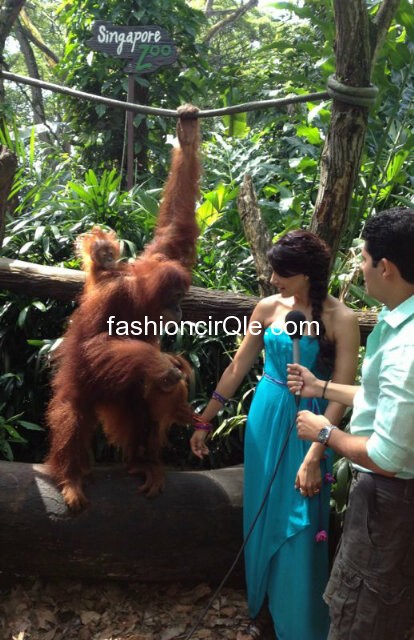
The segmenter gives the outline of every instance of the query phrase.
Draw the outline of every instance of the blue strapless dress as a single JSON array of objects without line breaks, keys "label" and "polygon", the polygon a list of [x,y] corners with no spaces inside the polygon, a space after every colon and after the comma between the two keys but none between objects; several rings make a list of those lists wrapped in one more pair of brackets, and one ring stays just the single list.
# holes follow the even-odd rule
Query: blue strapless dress
[{"label": "blue strapless dress", "polygon": [[[317,542],[315,536],[319,530],[328,531],[330,484],[324,481],[320,495],[310,498],[302,497],[294,485],[297,472],[311,443],[297,438],[296,425],[290,435],[287,446],[264,508],[248,541],[245,551],[245,558],[249,613],[252,618],[256,617],[267,597],[278,640],[326,640],[329,627],[328,609],[321,597],[328,578],[328,542]],[[291,338],[284,332],[278,334],[269,327],[264,333],[265,355],[264,374],[257,386],[247,420],[245,439],[244,485],[244,532],[246,536],[257,513],[273,473],[289,428],[295,420],[296,411],[295,400],[286,385],[286,365],[293,359]],[[316,363],[319,351],[319,340],[305,335],[300,341],[300,362],[316,373]],[[320,413],[324,411],[326,403],[322,405],[316,400],[301,399],[300,409],[307,409]],[[332,452],[327,448],[326,457],[321,463],[322,478],[332,470]]]}]

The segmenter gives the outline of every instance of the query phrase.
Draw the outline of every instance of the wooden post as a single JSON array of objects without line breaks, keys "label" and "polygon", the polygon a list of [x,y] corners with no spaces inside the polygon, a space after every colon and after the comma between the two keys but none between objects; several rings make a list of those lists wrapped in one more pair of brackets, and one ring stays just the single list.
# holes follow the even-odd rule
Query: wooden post
[{"label": "wooden post", "polygon": [[[134,183],[134,112],[128,110],[127,115],[127,189],[131,190]],[[127,100],[130,104],[135,102],[135,75],[130,73],[128,76],[128,89]]]}]

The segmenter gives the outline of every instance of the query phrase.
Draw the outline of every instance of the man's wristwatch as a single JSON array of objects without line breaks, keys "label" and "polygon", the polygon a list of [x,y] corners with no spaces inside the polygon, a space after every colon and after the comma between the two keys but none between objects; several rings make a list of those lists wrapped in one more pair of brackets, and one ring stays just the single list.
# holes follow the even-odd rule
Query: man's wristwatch
[{"label": "man's wristwatch", "polygon": [[317,437],[317,442],[318,442],[327,446],[331,433],[334,429],[338,429],[338,427],[330,424],[328,424],[321,429]]}]

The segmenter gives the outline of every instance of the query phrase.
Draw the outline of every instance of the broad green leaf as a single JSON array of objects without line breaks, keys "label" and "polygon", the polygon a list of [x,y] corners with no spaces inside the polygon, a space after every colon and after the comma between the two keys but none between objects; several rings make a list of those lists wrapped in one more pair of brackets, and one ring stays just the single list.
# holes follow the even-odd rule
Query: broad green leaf
[{"label": "broad green leaf", "polygon": [[21,329],[24,325],[27,317],[28,312],[30,308],[31,307],[27,306],[21,310],[18,316],[17,322],[17,326]]},{"label": "broad green leaf", "polygon": [[22,426],[24,428],[28,430],[35,431],[44,431],[44,428],[37,424],[24,420],[18,420],[18,424]]},{"label": "broad green leaf", "polygon": [[317,145],[322,143],[322,139],[320,135],[320,130],[315,127],[307,126],[302,124],[296,127],[296,131],[298,136],[306,138],[308,142],[312,144]]},{"label": "broad green leaf", "polygon": [[9,461],[13,461],[14,459],[13,452],[10,445],[7,441],[6,441],[1,442],[0,440],[0,451],[3,455],[5,459]]},{"label": "broad green leaf", "polygon": [[225,124],[226,128],[226,132],[229,137],[244,138],[247,134],[249,130],[247,123],[247,113],[239,113],[225,116],[224,116],[223,120]]},{"label": "broad green leaf", "polygon": [[202,231],[208,226],[214,223],[220,216],[218,210],[207,199],[203,204],[198,207],[196,213],[196,217],[197,223]]},{"label": "broad green leaf", "polygon": [[96,104],[95,106],[95,110],[98,116],[98,117],[102,117],[107,111],[107,106],[104,104]]},{"label": "broad green leaf", "polygon": [[28,241],[30,242],[26,242],[20,249],[18,254],[23,255],[27,253],[33,245],[35,243],[32,241]]},{"label": "broad green leaf", "polygon": [[72,182],[68,182],[68,187],[69,187],[86,202],[88,202],[92,200],[90,193],[90,192],[80,185]]},{"label": "broad green leaf", "polygon": [[32,302],[32,306],[36,308],[40,311],[42,312],[46,312],[47,309],[45,304],[43,302],[35,300],[35,301]]},{"label": "broad green leaf", "polygon": [[24,443],[28,441],[13,427],[14,426],[7,423],[5,423],[2,428],[5,430],[14,442]]},{"label": "broad green leaf", "polygon": [[36,241],[40,239],[44,233],[46,228],[44,225],[40,225],[37,227],[36,228],[34,236],[34,240]]}]

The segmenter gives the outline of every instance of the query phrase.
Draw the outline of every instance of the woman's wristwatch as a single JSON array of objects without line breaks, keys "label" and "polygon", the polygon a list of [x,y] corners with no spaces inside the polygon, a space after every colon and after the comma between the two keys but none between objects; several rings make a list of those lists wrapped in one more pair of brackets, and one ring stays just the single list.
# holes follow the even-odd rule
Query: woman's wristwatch
[{"label": "woman's wristwatch", "polygon": [[334,425],[328,424],[321,429],[317,437],[317,442],[318,442],[327,446],[331,434],[334,429],[338,429],[338,427]]}]

